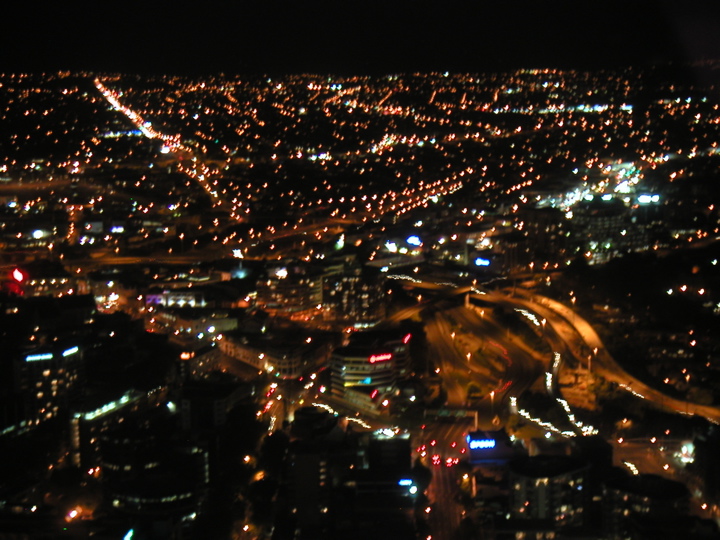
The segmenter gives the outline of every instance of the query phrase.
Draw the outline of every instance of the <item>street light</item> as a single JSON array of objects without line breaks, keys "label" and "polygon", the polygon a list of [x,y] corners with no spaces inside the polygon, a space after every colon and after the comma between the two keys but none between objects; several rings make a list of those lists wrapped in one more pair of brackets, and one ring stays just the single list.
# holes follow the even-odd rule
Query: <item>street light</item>
[{"label": "street light", "polygon": [[491,422],[493,426],[498,426],[502,423],[498,415],[495,415],[494,410],[494,400],[495,392],[494,390],[490,392],[491,402],[491,414],[492,418]]}]

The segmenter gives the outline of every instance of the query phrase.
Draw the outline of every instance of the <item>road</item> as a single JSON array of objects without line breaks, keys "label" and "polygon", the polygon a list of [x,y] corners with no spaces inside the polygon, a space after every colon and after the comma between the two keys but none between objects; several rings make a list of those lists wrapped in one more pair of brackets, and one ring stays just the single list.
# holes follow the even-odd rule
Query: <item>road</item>
[{"label": "road", "polygon": [[658,408],[686,415],[699,415],[716,424],[720,424],[720,408],[697,404],[668,396],[629,374],[612,357],[591,325],[574,311],[560,302],[525,291],[517,290],[516,302],[531,309],[547,320],[567,344],[567,349],[578,363],[587,367],[592,361],[592,371],[610,381],[614,382],[637,397],[650,401]]},{"label": "road", "polygon": [[459,481],[464,470],[458,464],[467,454],[466,434],[474,428],[472,419],[456,419],[452,421],[428,423],[421,433],[415,437],[415,449],[426,453],[423,461],[432,473],[432,480],[428,493],[431,511],[427,517],[433,540],[454,540],[462,537],[461,524],[464,514],[464,510],[460,497]]},{"label": "road", "polygon": [[[498,429],[507,410],[507,402],[511,396],[518,396],[531,387],[547,368],[550,359],[527,347],[519,337],[500,327],[491,317],[480,314],[475,309],[457,306],[427,315],[425,330],[430,352],[430,357],[443,381],[447,394],[447,406],[451,408],[464,408],[471,404],[478,411],[485,429]],[[468,391],[472,386],[484,396],[481,401],[474,399],[469,404]],[[495,423],[487,423],[487,419],[494,419]]]}]

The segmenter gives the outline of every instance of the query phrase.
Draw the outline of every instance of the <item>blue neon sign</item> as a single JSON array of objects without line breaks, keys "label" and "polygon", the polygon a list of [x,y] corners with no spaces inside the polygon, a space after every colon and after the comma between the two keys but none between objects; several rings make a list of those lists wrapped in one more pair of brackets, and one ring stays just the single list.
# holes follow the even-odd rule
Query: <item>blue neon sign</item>
[{"label": "blue neon sign", "polygon": [[471,450],[482,449],[490,449],[495,447],[496,441],[492,439],[480,439],[478,440],[468,440],[469,447]]}]

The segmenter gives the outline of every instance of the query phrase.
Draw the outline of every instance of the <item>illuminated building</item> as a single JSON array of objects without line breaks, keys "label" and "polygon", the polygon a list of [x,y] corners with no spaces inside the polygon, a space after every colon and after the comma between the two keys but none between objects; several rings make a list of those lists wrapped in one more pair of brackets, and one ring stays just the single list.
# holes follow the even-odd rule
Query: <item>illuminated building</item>
[{"label": "illuminated building", "polygon": [[584,515],[588,499],[586,482],[589,466],[586,462],[569,456],[547,455],[539,455],[514,460],[510,464],[509,474],[510,496],[510,513],[512,518],[520,520],[535,520],[544,521],[554,528],[580,527],[587,521]]},{"label": "illuminated building", "polygon": [[67,406],[68,402],[80,392],[84,364],[82,351],[79,346],[67,343],[61,347],[56,343],[51,346],[42,346],[16,356],[13,363],[14,379],[14,392],[22,396],[26,420],[38,422],[54,417]]},{"label": "illuminated building", "polygon": [[67,407],[82,392],[86,351],[83,343],[95,313],[92,297],[72,295],[60,298],[52,297],[11,297],[0,301],[0,311],[3,315],[4,332],[0,337],[0,399],[0,435],[29,431],[39,424],[67,412]]},{"label": "illuminated building", "polygon": [[690,501],[690,492],[683,483],[658,476],[649,474],[630,475],[627,471],[615,468],[603,483],[603,521],[607,534],[613,538],[633,538],[633,529],[639,523],[647,521],[665,522],[674,518],[687,515]]},{"label": "illuminated building", "polygon": [[100,436],[101,466],[105,495],[114,511],[172,523],[181,521],[185,518],[192,520],[204,498],[210,477],[209,451],[197,445],[178,441],[174,437],[175,423],[168,408],[156,408],[152,414],[145,413],[136,417],[129,417]]},{"label": "illuminated building", "polygon": [[322,275],[320,270],[304,264],[290,263],[284,266],[278,266],[268,269],[267,277],[258,281],[257,286],[257,305],[271,313],[280,313],[292,316],[311,315],[322,303]]},{"label": "illuminated building", "polygon": [[291,428],[292,440],[289,447],[287,469],[289,518],[295,527],[295,538],[305,539],[350,537],[341,531],[348,527],[354,529],[360,524],[377,521],[376,534],[383,538],[396,537],[387,529],[389,520],[409,518],[418,489],[413,480],[411,465],[412,452],[409,433],[398,430],[387,430],[359,433],[346,432],[338,426],[338,417],[316,407],[306,407],[297,410]]},{"label": "illuminated building", "polygon": [[189,431],[194,434],[207,430],[211,431],[226,424],[228,414],[242,398],[247,397],[250,392],[247,386],[239,386],[233,381],[219,381],[197,380],[183,384],[179,401],[180,424],[183,430]]},{"label": "illuminated building", "polygon": [[70,437],[71,459],[74,466],[83,468],[96,466],[100,464],[100,439],[103,434],[119,423],[123,422],[129,413],[137,410],[146,394],[135,390],[130,390],[115,400],[107,401],[96,407],[89,406],[82,410],[75,409],[72,413],[70,424]]},{"label": "illuminated building", "polygon": [[411,333],[394,330],[384,330],[374,329],[361,332],[355,333],[350,336],[350,345],[374,347],[390,351],[393,355],[392,361],[398,377],[404,377],[411,374],[411,367],[410,344],[413,337]]},{"label": "illuminated building", "polygon": [[181,343],[206,342],[214,341],[218,335],[237,329],[238,325],[237,317],[232,317],[227,311],[204,308],[156,308],[147,322],[152,321],[147,327],[152,331],[158,331],[162,333],[169,333],[174,341]]},{"label": "illuminated building", "polygon": [[287,473],[288,491],[288,500],[293,518],[299,531],[307,531],[325,526],[331,515],[328,509],[339,500],[333,493],[336,483],[331,462],[347,459],[347,452],[338,452],[337,441],[344,439],[344,433],[338,425],[338,419],[336,415],[317,407],[306,406],[296,409],[291,426],[291,443],[289,448]]},{"label": "illuminated building", "polygon": [[37,261],[12,269],[7,277],[3,279],[5,288],[14,294],[22,295],[28,297],[46,296],[59,297],[75,294],[84,294],[87,290],[85,281],[72,276],[66,272],[62,265],[46,261]]},{"label": "illuminated building", "polygon": [[146,306],[183,307],[206,307],[206,302],[204,294],[201,290],[191,288],[185,289],[166,289],[162,290],[152,289],[145,295]]},{"label": "illuminated building", "polygon": [[530,258],[528,262],[534,261],[538,264],[537,269],[541,269],[544,262],[553,263],[559,263],[564,262],[568,246],[568,232],[566,218],[558,208],[543,208],[522,206],[517,219],[522,219],[525,242],[530,252]]},{"label": "illuminated building", "polygon": [[325,318],[358,328],[372,327],[385,317],[385,303],[384,279],[376,272],[369,275],[369,269],[363,269],[358,266],[344,268],[342,272],[330,274],[324,279],[323,304]]},{"label": "illuminated building", "polygon": [[356,511],[360,512],[367,511],[377,512],[383,509],[407,507],[413,503],[415,491],[411,473],[411,458],[412,452],[410,438],[408,432],[397,432],[393,430],[380,430],[362,436],[359,441],[357,463],[348,483],[354,487]]},{"label": "illuminated building", "polygon": [[331,357],[331,362],[333,389],[337,388],[368,387],[386,393],[392,392],[395,388],[396,372],[393,353],[386,350],[380,350],[373,348],[348,346],[335,349]]},{"label": "illuminated building", "polygon": [[497,255],[497,260],[496,265],[500,264],[503,270],[509,272],[517,271],[521,269],[526,269],[532,260],[530,250],[527,240],[522,232],[517,230],[510,230],[509,232],[497,234],[493,237],[493,250]]},{"label": "illuminated building", "polygon": [[581,202],[573,208],[572,213],[571,226],[576,235],[576,242],[580,251],[584,253],[590,264],[604,263],[611,259],[627,252],[644,251],[650,248],[650,241],[646,230],[632,221],[628,210],[620,199],[612,197],[607,200],[600,198]]},{"label": "illuminated building", "polygon": [[296,378],[302,375],[307,369],[314,369],[325,360],[327,354],[325,348],[319,344],[302,339],[294,331],[293,335],[280,333],[266,334],[225,334],[222,339],[218,341],[220,350],[228,356],[253,367],[260,371],[266,371],[274,376],[282,378]]},{"label": "illuminated building", "polygon": [[333,496],[331,490],[332,480],[329,475],[329,466],[327,453],[311,446],[296,445],[292,447],[289,459],[288,490],[289,502],[292,506],[297,528],[301,530],[315,529],[329,519],[329,510]]},{"label": "illuminated building", "polygon": [[219,347],[216,342],[208,344],[198,343],[196,342],[183,350],[180,354],[178,360],[179,372],[181,380],[194,379],[201,377],[205,374],[220,369],[220,363],[222,355]]},{"label": "illuminated building", "polygon": [[332,353],[330,361],[331,377],[331,391],[332,395],[342,398],[361,408],[368,409],[378,409],[388,411],[387,402],[385,398],[394,394],[396,389],[397,371],[394,359],[394,355],[390,350],[364,346],[349,346],[336,349]]},{"label": "illuminated building", "polygon": [[28,280],[24,288],[26,296],[61,296],[78,292],[80,285],[77,279],[70,277],[59,277],[55,278],[36,278]]},{"label": "illuminated building", "polygon": [[474,464],[482,464],[505,465],[512,459],[519,455],[519,451],[514,448],[510,439],[504,430],[497,431],[475,431],[467,433],[466,440],[469,451],[470,462]]},{"label": "illuminated building", "polygon": [[265,371],[269,365],[264,352],[251,346],[246,337],[242,336],[238,336],[224,335],[222,340],[219,343],[219,347],[222,353],[232,358],[250,366],[260,371]]}]

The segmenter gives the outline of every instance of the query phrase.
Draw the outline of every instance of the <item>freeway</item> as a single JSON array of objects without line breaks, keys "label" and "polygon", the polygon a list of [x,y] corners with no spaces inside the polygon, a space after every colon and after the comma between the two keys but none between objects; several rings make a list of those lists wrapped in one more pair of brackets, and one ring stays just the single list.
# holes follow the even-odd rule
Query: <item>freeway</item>
[{"label": "freeway", "polygon": [[554,352],[559,353],[563,361],[576,365],[581,365],[638,397],[653,403],[659,409],[686,415],[699,415],[716,424],[720,424],[720,408],[698,404],[668,396],[631,375],[620,366],[607,349],[591,325],[574,310],[560,302],[521,288],[514,288],[510,294],[497,291],[482,291],[469,287],[459,287],[448,291],[454,294],[470,294],[474,298],[489,304],[501,305],[507,308],[522,308],[535,315],[542,323],[544,337],[551,345]]},{"label": "freeway", "polygon": [[593,372],[612,382],[636,396],[651,402],[658,408],[686,415],[699,415],[716,424],[720,424],[720,408],[690,402],[668,396],[629,374],[618,364],[605,347],[600,338],[590,324],[571,309],[563,304],[552,299],[534,294],[527,291],[517,290],[514,299],[516,303],[534,311],[547,320],[567,344],[567,351],[571,353],[577,362],[590,368],[591,361]]},{"label": "freeway", "polygon": [[510,382],[510,386],[503,384],[503,378],[495,389],[497,399],[498,392],[517,396],[529,388],[546,369],[549,362],[549,358],[528,347],[520,338],[508,330],[501,328],[493,318],[484,316],[483,310],[477,310],[462,307],[453,311],[453,314],[461,326],[476,335],[483,335],[486,343],[486,351],[493,351],[506,365],[506,374],[504,380]]},{"label": "freeway", "polygon": [[[532,350],[519,337],[498,325],[490,314],[486,316],[483,310],[461,306],[454,306],[443,309],[427,309],[425,313],[425,330],[431,358],[447,392],[447,406],[454,408],[464,408],[471,404],[467,394],[472,386],[477,389],[485,396],[480,402],[472,400],[473,409],[477,409],[485,429],[497,429],[507,411],[507,402],[511,396],[517,397],[533,385],[550,364],[550,357]],[[499,301],[503,299],[503,295],[493,295],[492,300]],[[405,314],[412,313],[408,309]]]},{"label": "freeway", "polygon": [[460,408],[465,406],[466,398],[466,386],[457,375],[455,372],[458,354],[453,345],[445,337],[449,332],[443,327],[441,319],[435,318],[426,324],[425,330],[429,346],[429,354],[435,366],[435,372],[441,375],[447,394],[447,404],[452,407]]}]

